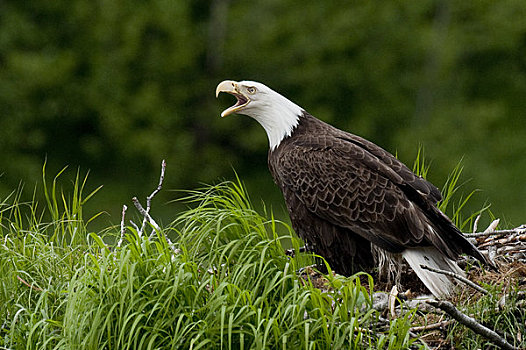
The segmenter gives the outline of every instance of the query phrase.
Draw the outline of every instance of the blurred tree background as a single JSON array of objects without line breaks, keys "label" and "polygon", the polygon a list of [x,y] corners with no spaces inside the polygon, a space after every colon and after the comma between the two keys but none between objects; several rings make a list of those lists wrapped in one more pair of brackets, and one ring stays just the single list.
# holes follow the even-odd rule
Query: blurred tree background
[{"label": "blurred tree background", "polygon": [[[165,189],[188,189],[234,177],[233,168],[246,183],[255,203],[261,198],[277,212],[285,212],[281,197],[266,168],[267,138],[260,125],[246,117],[219,118],[220,112],[235,101],[228,95],[215,100],[215,85],[225,79],[260,81],[279,91],[321,119],[374,141],[411,165],[419,145],[424,145],[427,159],[432,161],[429,178],[440,188],[453,167],[463,158],[466,191],[480,189],[470,208],[478,211],[486,201],[492,204],[492,211],[510,225],[524,223],[526,215],[526,2],[522,0],[481,1],[439,0],[338,1],[285,0],[245,1],[213,0],[26,0],[3,0],[0,5],[0,194],[3,198],[22,182],[31,189],[41,177],[41,167],[47,157],[47,174],[56,174],[64,165],[90,172],[89,187],[105,186],[92,202],[93,211],[107,211],[106,222],[119,223],[121,207],[134,195],[145,196],[156,186],[161,159],[168,161]],[[173,205],[154,206],[169,221]],[[162,203],[181,195],[165,191]]]}]

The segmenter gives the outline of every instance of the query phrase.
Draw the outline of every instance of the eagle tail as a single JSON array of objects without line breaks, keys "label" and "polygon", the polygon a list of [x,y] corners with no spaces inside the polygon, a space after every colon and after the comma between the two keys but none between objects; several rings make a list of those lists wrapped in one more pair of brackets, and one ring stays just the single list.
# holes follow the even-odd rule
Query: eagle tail
[{"label": "eagle tail", "polygon": [[422,268],[421,265],[425,265],[433,268],[452,272],[465,277],[464,271],[452,260],[446,257],[434,247],[416,247],[406,249],[402,254],[402,255],[416,273],[419,278],[435,297],[440,298],[448,297],[454,289],[455,285],[449,277],[443,274],[436,273]]}]

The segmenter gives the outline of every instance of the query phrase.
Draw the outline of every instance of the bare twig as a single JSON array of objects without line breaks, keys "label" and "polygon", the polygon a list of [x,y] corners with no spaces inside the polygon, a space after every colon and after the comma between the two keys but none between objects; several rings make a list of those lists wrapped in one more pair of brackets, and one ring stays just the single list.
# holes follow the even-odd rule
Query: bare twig
[{"label": "bare twig", "polygon": [[[153,229],[148,239],[153,239],[156,232],[161,230],[160,226],[157,223],[150,214],[151,207],[151,203],[153,198],[162,188],[165,176],[166,165],[166,161],[162,159],[161,168],[161,172],[158,185],[150,195],[146,199],[146,208],[143,207],[137,197],[133,197],[132,200],[133,203],[136,208],[143,217],[143,219],[140,229],[137,224],[130,220],[130,223],[134,228],[137,232],[139,237],[140,238],[144,232],[147,222],[153,227]],[[124,223],[125,217],[126,206],[123,207],[121,226],[121,239],[118,244],[120,245],[124,235],[125,229]],[[174,255],[180,253],[180,250],[176,248],[169,238],[165,237],[167,242],[170,247],[174,252]]]},{"label": "bare twig", "polygon": [[490,231],[486,230],[482,232],[466,233],[463,234],[467,237],[482,237],[492,235],[501,235],[518,233],[518,234],[526,232],[526,225],[522,225],[518,227],[513,229],[498,230]]},{"label": "bare twig", "polygon": [[133,196],[132,201],[139,212],[144,217],[142,226],[138,233],[140,237],[141,236],[143,232],[143,228],[145,227],[145,222],[149,222],[154,228],[154,229],[158,230],[161,228],[151,216],[147,210],[142,206],[137,198],[138,197],[134,197]]},{"label": "bare twig", "polygon": [[508,261],[514,261],[526,263],[526,225],[519,226],[513,229],[501,230],[494,230],[499,221],[495,220],[484,232],[466,233],[464,234],[488,259],[494,266],[497,266],[497,259]]},{"label": "bare twig", "polygon": [[121,220],[120,229],[120,233],[121,235],[117,245],[117,247],[120,247],[122,244],[126,230],[125,223],[125,216],[127,208],[127,206],[125,205],[123,205]]},{"label": "bare twig", "polygon": [[416,333],[424,331],[429,331],[437,329],[441,329],[447,326],[452,323],[452,320],[447,320],[439,322],[422,326],[418,326],[412,327],[409,330]]},{"label": "bare twig", "polygon": [[499,235],[495,235],[492,237],[487,237],[480,245],[479,243],[479,248],[483,248],[487,246],[495,245],[499,245],[502,246],[516,243],[518,244],[523,241],[526,236],[525,234],[515,233],[511,233],[513,234]]},{"label": "bare twig", "polygon": [[498,346],[503,349],[515,350],[519,349],[510,344],[502,337],[494,331],[484,326],[478,322],[473,318],[463,313],[454,306],[451,302],[445,301],[439,301],[432,299],[425,301],[434,307],[442,310],[460,323],[464,325],[469,328],[476,333],[491,341]]},{"label": "bare twig", "polygon": [[484,294],[488,294],[489,292],[483,288],[466,278],[460,275],[453,272],[444,270],[438,269],[424,265],[419,265],[421,266],[421,268],[437,273],[443,274],[454,278],[468,285],[478,291]]},{"label": "bare twig", "polygon": [[166,165],[166,162],[163,158],[161,165],[161,172],[159,182],[157,187],[147,198],[147,210],[149,211],[151,207],[151,201],[154,196],[162,189],[162,186],[164,181]]},{"label": "bare twig", "polygon": [[486,229],[484,232],[494,232],[500,222],[500,219],[494,219]]},{"label": "bare twig", "polygon": [[166,165],[166,161],[163,159],[161,163],[161,172],[158,185],[156,189],[146,198],[146,209],[142,209],[144,210],[146,214],[142,213],[140,208],[136,206],[137,208],[141,213],[144,217],[140,231],[142,235],[145,228],[147,222],[150,222],[154,228],[158,229],[158,225],[155,223],[154,225],[152,222],[153,219],[149,215],[151,207],[151,201],[154,196],[162,189],[162,185],[164,180],[165,174]]}]

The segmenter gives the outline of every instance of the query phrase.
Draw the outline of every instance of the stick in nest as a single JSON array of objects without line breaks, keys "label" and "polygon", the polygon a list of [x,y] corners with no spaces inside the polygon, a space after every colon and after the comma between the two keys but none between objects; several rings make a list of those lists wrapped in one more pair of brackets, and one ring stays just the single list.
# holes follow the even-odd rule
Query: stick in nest
[{"label": "stick in nest", "polygon": [[482,232],[466,233],[464,233],[464,236],[469,237],[480,237],[492,235],[497,235],[516,234],[520,234],[525,232],[526,230],[526,225],[522,225],[518,227],[513,229],[497,230],[486,230]]},{"label": "stick in nest", "polygon": [[439,322],[430,324],[427,325],[411,327],[409,330],[413,332],[417,333],[425,331],[429,331],[439,329],[441,329],[449,325],[452,321],[453,320],[447,320]]},{"label": "stick in nest", "polygon": [[469,328],[476,333],[491,341],[498,346],[503,349],[510,350],[515,350],[519,348],[517,348],[510,344],[502,337],[494,331],[484,326],[478,322],[473,318],[463,313],[454,306],[451,302],[445,301],[439,301],[432,299],[430,299],[425,302],[436,308],[441,309],[457,321],[462,324]]},{"label": "stick in nest", "polygon": [[464,283],[478,291],[484,294],[488,294],[489,292],[485,289],[476,284],[468,279],[460,275],[450,271],[442,270],[431,267],[425,265],[421,265],[420,264],[421,268],[437,273],[443,274],[454,278]]}]

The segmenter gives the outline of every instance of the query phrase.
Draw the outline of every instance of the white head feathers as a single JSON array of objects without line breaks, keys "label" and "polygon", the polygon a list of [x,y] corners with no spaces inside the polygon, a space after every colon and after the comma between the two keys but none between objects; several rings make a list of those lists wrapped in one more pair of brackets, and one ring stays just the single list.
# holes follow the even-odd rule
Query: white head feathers
[{"label": "white head feathers", "polygon": [[251,81],[245,81],[237,82],[228,80],[222,82],[217,86],[216,95],[222,92],[230,93],[237,98],[237,103],[233,106],[222,112],[222,117],[235,113],[243,114],[251,117],[258,121],[266,131],[271,149],[275,149],[285,137],[290,136],[295,127],[298,125],[300,116],[304,113],[303,109],[283,96],[269,88],[263,84]]}]

